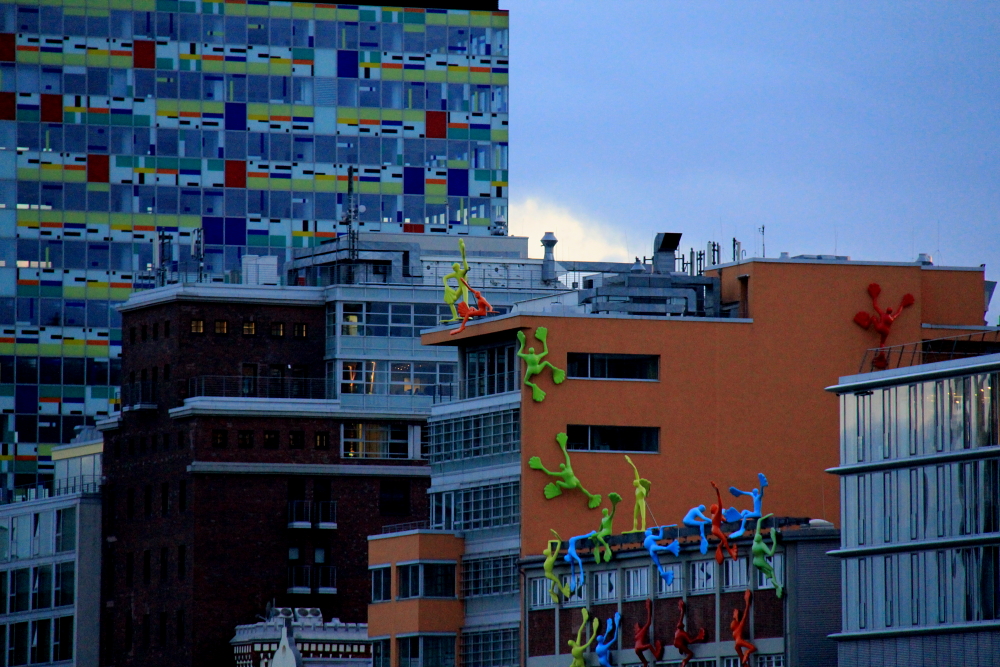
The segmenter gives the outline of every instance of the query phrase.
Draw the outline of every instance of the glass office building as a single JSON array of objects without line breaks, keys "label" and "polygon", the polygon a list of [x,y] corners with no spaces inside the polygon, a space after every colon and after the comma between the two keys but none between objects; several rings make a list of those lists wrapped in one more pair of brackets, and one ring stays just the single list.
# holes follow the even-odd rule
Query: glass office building
[{"label": "glass office building", "polygon": [[17,455],[6,437],[2,456],[10,484],[34,482],[37,474],[51,474],[50,447],[71,440],[75,427],[116,411],[121,329],[116,306],[134,290],[153,287],[161,267],[182,280],[202,273],[208,281],[237,281],[243,255],[276,255],[280,276],[292,250],[332,239],[348,231],[344,219],[349,167],[354,167],[359,230],[372,233],[505,235],[507,184],[508,19],[505,11],[385,7],[288,2],[181,0],[43,0],[29,3],[0,2],[0,407],[19,440]]}]

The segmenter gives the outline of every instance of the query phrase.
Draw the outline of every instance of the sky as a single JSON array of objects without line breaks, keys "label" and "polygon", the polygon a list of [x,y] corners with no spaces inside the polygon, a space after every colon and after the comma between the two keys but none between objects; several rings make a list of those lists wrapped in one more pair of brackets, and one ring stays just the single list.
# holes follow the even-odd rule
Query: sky
[{"label": "sky", "polygon": [[[856,260],[913,261],[918,253],[930,253],[937,265],[986,266],[987,280],[1000,281],[1000,2],[730,2],[501,0],[501,8],[510,9],[510,233],[529,236],[532,256],[541,256],[540,235],[551,230],[557,235],[556,258],[624,261],[651,253],[653,235],[660,231],[683,232],[681,248],[704,249],[707,241],[720,242],[724,261],[732,260],[732,238],[740,240],[747,256],[790,254],[839,254]],[[1000,318],[1000,288],[987,317],[991,325]]]}]

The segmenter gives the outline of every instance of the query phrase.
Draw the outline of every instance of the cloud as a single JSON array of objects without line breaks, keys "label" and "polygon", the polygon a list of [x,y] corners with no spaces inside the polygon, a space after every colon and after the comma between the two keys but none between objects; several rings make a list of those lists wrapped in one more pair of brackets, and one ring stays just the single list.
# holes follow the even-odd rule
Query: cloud
[{"label": "cloud", "polygon": [[542,258],[543,250],[540,241],[544,233],[551,231],[558,240],[555,251],[556,260],[603,261],[626,261],[630,259],[625,234],[602,223],[576,216],[566,208],[534,197],[530,197],[522,201],[511,203],[509,207],[509,233],[514,236],[525,236],[529,238],[529,257]]}]

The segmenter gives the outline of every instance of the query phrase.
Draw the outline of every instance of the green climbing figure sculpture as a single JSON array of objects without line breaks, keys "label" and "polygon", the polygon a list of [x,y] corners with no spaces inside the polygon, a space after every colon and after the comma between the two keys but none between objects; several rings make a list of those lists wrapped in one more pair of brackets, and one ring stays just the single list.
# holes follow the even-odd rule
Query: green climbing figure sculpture
[{"label": "green climbing figure sculpture", "polygon": [[751,549],[753,565],[771,580],[775,588],[777,597],[781,598],[783,594],[783,589],[776,576],[773,567],[766,559],[774,556],[777,542],[777,531],[776,527],[771,527],[771,545],[769,549],[761,533],[761,522],[774,514],[768,514],[758,519]]},{"label": "green climbing figure sculpture", "polygon": [[588,506],[591,510],[601,504],[601,494],[592,494],[583,487],[580,481],[574,474],[567,448],[568,436],[564,433],[560,433],[555,437],[565,457],[565,463],[559,463],[559,471],[551,471],[546,469],[538,456],[531,457],[528,462],[529,468],[542,471],[548,475],[557,478],[556,482],[551,482],[544,487],[544,494],[547,499],[552,499],[561,495],[564,489],[568,490],[579,489],[588,499]]},{"label": "green climbing figure sculpture", "polygon": [[564,597],[569,598],[571,593],[569,587],[562,584],[558,578],[553,574],[554,566],[559,556],[562,542],[561,538],[555,530],[550,529],[555,539],[548,541],[547,548],[542,552],[546,556],[543,566],[545,577],[552,582],[549,589],[549,594],[554,604],[558,604],[559,600],[558,593],[562,593]]},{"label": "green climbing figure sculpture", "polygon": [[517,337],[520,343],[520,348],[516,355],[525,360],[526,366],[523,383],[532,388],[532,399],[538,403],[544,400],[546,393],[529,379],[533,376],[541,374],[546,367],[552,371],[552,379],[555,384],[561,384],[565,379],[565,371],[542,359],[549,354],[547,343],[547,327],[538,327],[535,331],[535,338],[543,343],[543,350],[542,354],[535,354],[535,347],[529,347],[527,353],[525,353],[526,336],[522,330],[517,333]]},{"label": "green climbing figure sculpture", "polygon": [[625,459],[633,469],[635,478],[632,483],[635,489],[635,503],[633,513],[633,530],[625,532],[644,532],[646,529],[646,499],[651,489],[651,483],[649,479],[641,478],[635,465],[627,454]]},{"label": "green climbing figure sculpture", "polygon": [[605,539],[613,534],[613,520],[615,515],[617,503],[621,502],[622,498],[617,492],[612,492],[607,496],[612,505],[610,512],[607,508],[602,508],[602,517],[599,529],[591,539],[597,544],[597,548],[593,549],[595,563],[601,563],[601,547],[603,547],[603,558],[605,563],[609,562],[612,557],[612,551]]},{"label": "green climbing figure sculpture", "polygon": [[589,615],[587,609],[582,609],[583,621],[579,629],[575,640],[569,640],[568,643],[571,648],[572,661],[570,667],[586,667],[583,655],[596,638],[600,622],[598,618],[593,619],[590,639],[586,643],[582,643],[582,634],[588,623]]},{"label": "green climbing figure sculpture", "polygon": [[[444,289],[444,301],[449,306],[452,315],[451,319],[443,320],[442,323],[450,323],[460,320],[455,304],[461,299],[467,304],[469,300],[469,289],[465,281],[470,268],[466,258],[466,249],[464,239],[459,239],[459,247],[462,260],[461,264],[457,262],[452,264],[453,271],[442,278]],[[453,289],[449,284],[449,279],[456,279],[457,289]]]}]

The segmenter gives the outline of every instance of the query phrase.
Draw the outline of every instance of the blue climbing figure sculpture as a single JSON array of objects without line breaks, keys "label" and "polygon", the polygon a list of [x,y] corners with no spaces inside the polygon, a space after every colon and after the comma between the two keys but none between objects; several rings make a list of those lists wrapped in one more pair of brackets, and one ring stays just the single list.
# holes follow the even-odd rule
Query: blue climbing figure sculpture
[{"label": "blue climbing figure sculpture", "polygon": [[705,535],[705,526],[711,524],[711,519],[704,514],[706,506],[702,504],[689,510],[683,519],[683,524],[690,527],[698,527],[701,540],[700,547],[701,554],[706,554],[708,547],[708,541]]},{"label": "blue climbing figure sculpture", "polygon": [[652,527],[646,529],[643,544],[657,568],[659,575],[664,581],[666,586],[672,585],[674,578],[674,572],[671,570],[665,570],[660,561],[659,554],[667,551],[677,557],[680,550],[679,542],[676,538],[667,546],[658,545],[658,541],[665,539],[664,533],[666,528],[674,528],[677,524],[673,524],[668,526]]},{"label": "blue climbing figure sculpture", "polygon": [[[584,586],[584,573],[583,562],[577,551],[577,543],[582,540],[588,540],[595,535],[598,531],[592,531],[588,534],[571,537],[568,543],[568,553],[563,557],[566,562],[570,564],[570,590],[573,594]],[[579,568],[579,580],[574,574],[575,568]]]},{"label": "blue climbing figure sculpture", "polygon": [[610,652],[612,648],[617,641],[617,636],[620,625],[621,614],[616,612],[613,619],[609,618],[607,621],[605,633],[597,637],[597,642],[595,650],[601,667],[611,667],[610,658]]},{"label": "blue climbing figure sculpture", "polygon": [[737,498],[744,496],[750,496],[753,500],[753,510],[737,510],[733,507],[729,508],[724,511],[724,517],[727,522],[741,521],[741,526],[738,530],[729,535],[729,538],[737,538],[745,535],[747,521],[753,519],[759,519],[762,515],[762,502],[764,493],[764,489],[769,485],[766,476],[762,473],[758,473],[760,488],[755,488],[750,491],[743,491],[733,487],[729,488],[730,493]]}]

